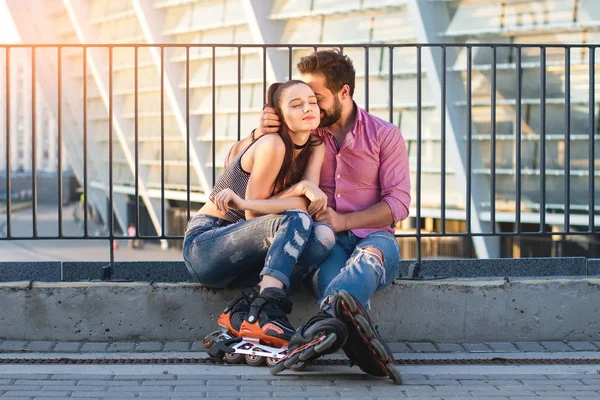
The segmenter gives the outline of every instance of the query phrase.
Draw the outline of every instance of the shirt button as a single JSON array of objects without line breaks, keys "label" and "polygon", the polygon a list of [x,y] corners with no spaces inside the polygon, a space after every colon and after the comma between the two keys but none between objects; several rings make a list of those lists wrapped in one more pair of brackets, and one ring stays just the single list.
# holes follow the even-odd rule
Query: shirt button
[{"label": "shirt button", "polygon": [[337,194],[338,199],[341,195],[339,194]]},{"label": "shirt button", "polygon": [[340,177],[339,173],[336,177],[336,178],[340,178]]}]

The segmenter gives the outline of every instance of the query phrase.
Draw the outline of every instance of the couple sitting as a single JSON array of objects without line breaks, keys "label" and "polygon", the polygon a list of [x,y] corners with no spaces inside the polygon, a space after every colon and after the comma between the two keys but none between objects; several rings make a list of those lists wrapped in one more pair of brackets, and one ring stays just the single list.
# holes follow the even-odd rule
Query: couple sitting
[{"label": "couple sitting", "polygon": [[[355,71],[350,59],[337,51],[319,51],[303,58],[297,65],[303,81],[294,80],[271,86],[259,128],[232,148],[225,170],[216,183],[210,199],[189,222],[185,234],[183,253],[186,265],[194,279],[207,286],[221,288],[236,283],[250,285],[261,279],[248,295],[241,297],[219,317],[219,323],[235,336],[252,336],[271,346],[289,345],[289,350],[305,349],[316,337],[334,333],[335,342],[310,350],[308,360],[343,348],[350,360],[364,371],[375,376],[389,376],[399,383],[400,378],[393,364],[392,354],[375,329],[366,311],[372,294],[388,285],[397,277],[399,265],[399,247],[391,225],[408,217],[410,190],[407,148],[398,128],[357,107],[352,98],[355,84]],[[319,312],[296,331],[287,319],[292,307],[288,294],[291,287],[300,283],[307,285],[318,300]]]}]

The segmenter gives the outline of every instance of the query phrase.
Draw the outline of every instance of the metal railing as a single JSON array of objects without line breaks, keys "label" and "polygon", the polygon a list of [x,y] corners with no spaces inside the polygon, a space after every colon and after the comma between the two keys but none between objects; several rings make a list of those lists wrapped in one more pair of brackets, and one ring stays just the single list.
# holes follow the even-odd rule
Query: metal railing
[{"label": "metal railing", "polygon": [[[356,44],[340,46],[306,44],[292,45],[168,44],[145,44],[1,45],[5,55],[5,114],[6,226],[6,233],[0,240],[76,239],[107,240],[110,245],[110,265],[114,263],[114,240],[124,239],[181,240],[183,235],[168,235],[165,226],[165,48],[185,49],[185,65],[182,72],[185,79],[185,133],[186,191],[185,196],[187,220],[191,217],[191,143],[196,139],[190,129],[190,50],[197,47],[211,49],[212,138],[210,143],[212,154],[212,184],[216,179],[216,72],[219,61],[218,48],[233,48],[230,56],[237,57],[237,139],[242,138],[241,120],[242,52],[255,51],[262,59],[262,82],[263,104],[266,95],[269,52],[287,52],[287,77],[292,78],[294,71],[294,52],[298,49],[338,48],[364,51],[364,109],[369,110],[369,79],[387,79],[389,121],[393,123],[399,107],[394,107],[396,75],[407,72],[394,72],[394,55],[398,48],[413,48],[416,59],[415,81],[416,99],[416,160],[413,167],[414,232],[397,232],[397,236],[416,239],[416,262],[422,261],[421,240],[426,238],[451,237],[474,239],[490,237],[552,236],[581,235],[592,237],[598,233],[595,178],[599,175],[596,170],[595,141],[599,133],[596,109],[596,45],[580,44],[567,45],[563,44],[451,44]],[[42,49],[56,50],[55,81],[43,84],[56,87],[56,98],[47,100],[56,104],[58,155],[58,170],[62,171],[64,164],[63,146],[65,137],[63,129],[64,107],[63,52],[67,49],[81,49],[82,79],[80,88],[84,100],[81,109],[81,149],[69,148],[69,152],[82,150],[82,168],[79,174],[84,193],[88,193],[90,182],[88,167],[91,140],[88,128],[88,82],[90,53],[102,48],[108,52],[108,86],[108,149],[113,149],[115,107],[113,51],[118,48],[131,48],[134,53],[134,71],[133,172],[134,180],[131,184],[136,204],[136,236],[115,234],[114,155],[112,150],[108,151],[108,170],[106,199],[108,203],[107,235],[91,236],[88,231],[88,212],[83,213],[83,235],[66,235],[63,231],[63,187],[62,174],[58,173],[58,235],[49,237],[38,235],[38,188],[36,174],[32,174],[32,236],[17,237],[12,233],[11,170],[12,111],[11,98],[12,86],[11,55],[18,49],[28,49],[31,53],[31,83],[38,79],[36,53]],[[139,116],[138,108],[140,63],[138,53],[141,48],[158,49],[161,61],[157,67],[160,78],[160,202],[160,234],[150,236],[140,235],[140,197]],[[540,192],[538,229],[522,229],[522,171],[523,50],[539,49],[539,60],[534,68],[539,68],[540,95],[539,100],[539,157],[537,161]],[[547,215],[547,101],[547,51],[564,51],[564,57],[564,144],[563,155],[564,196],[562,229],[549,229]],[[502,232],[498,227],[496,194],[498,187],[497,159],[498,55],[510,52],[509,60],[514,66],[515,115],[514,122],[514,166],[512,170],[515,179],[514,230]],[[588,117],[586,134],[588,138],[587,170],[580,173],[588,176],[588,199],[579,202],[587,217],[587,225],[574,230],[571,223],[572,208],[571,123],[571,53],[574,49],[587,57],[589,96],[581,104],[587,104]],[[437,72],[440,84],[438,94],[433,90],[440,123],[439,215],[440,227],[437,231],[425,231],[422,226],[423,212],[423,143],[429,139],[423,137],[423,93],[422,76],[432,79]],[[473,138],[473,74],[484,70],[490,74],[490,156],[489,176],[475,175],[473,165],[478,149]],[[446,200],[448,165],[449,140],[454,140],[465,151],[458,161],[464,163],[464,231],[456,232],[447,229],[449,207]],[[31,170],[36,171],[37,134],[36,129],[36,85],[31,85]],[[473,197],[474,179],[489,185],[489,217],[484,217],[484,199]],[[375,50],[389,63],[370,75],[371,54]],[[463,102],[456,101],[456,94],[448,91],[450,81],[458,79],[466,92]],[[474,65],[473,53],[482,49],[491,52],[491,62]],[[452,68],[448,59],[456,59],[460,51],[466,51],[466,68]],[[461,129],[456,117],[465,118],[464,130],[449,138],[448,129]],[[488,230],[473,228],[473,218],[490,223]],[[88,210],[89,196],[85,195],[83,209]]]}]

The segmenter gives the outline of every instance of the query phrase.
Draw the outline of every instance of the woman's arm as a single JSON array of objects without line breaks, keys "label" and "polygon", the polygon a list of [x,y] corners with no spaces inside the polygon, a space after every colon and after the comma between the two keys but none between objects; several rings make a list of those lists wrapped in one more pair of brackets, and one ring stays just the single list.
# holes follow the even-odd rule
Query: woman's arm
[{"label": "woman's arm", "polygon": [[274,184],[282,166],[285,153],[285,146],[281,138],[275,135],[268,135],[255,144],[255,148],[252,154],[252,164],[250,177],[246,191],[246,200],[250,202],[243,205],[247,219],[251,219],[266,214],[276,214],[291,209],[306,209],[306,201],[300,198],[280,199],[268,199],[272,193]]},{"label": "woman's arm", "polygon": [[320,177],[321,169],[325,156],[325,143],[321,143],[318,145],[313,147],[311,154],[302,178],[303,180],[307,180],[311,182],[318,187],[320,181]]},{"label": "woman's arm", "polygon": [[[313,149],[308,162],[301,181],[293,185],[277,194],[272,196],[271,198],[282,198],[304,196],[308,190],[311,190],[318,186],[320,181],[320,172],[322,164],[324,160],[325,152],[325,145],[322,143],[313,148]],[[310,185],[311,182],[314,185]]]},{"label": "woman's arm", "polygon": [[307,198],[310,204],[307,210],[311,215],[319,211],[325,210],[327,206],[327,197],[324,192],[320,190],[318,186],[320,181],[320,172],[325,155],[325,145],[322,143],[314,147],[303,175],[303,180],[272,197],[278,199],[298,197],[301,196]]}]

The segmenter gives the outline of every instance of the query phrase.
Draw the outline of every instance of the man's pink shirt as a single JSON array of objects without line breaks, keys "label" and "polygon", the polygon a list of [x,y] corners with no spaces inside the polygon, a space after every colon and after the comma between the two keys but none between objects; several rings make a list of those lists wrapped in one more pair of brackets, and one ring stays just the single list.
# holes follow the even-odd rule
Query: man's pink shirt
[{"label": "man's pink shirt", "polygon": [[[320,177],[320,187],[328,197],[328,206],[343,214],[363,210],[384,200],[389,206],[395,223],[404,219],[408,216],[411,199],[410,192],[410,178],[407,148],[403,137],[397,127],[357,107],[357,114],[354,129],[347,134],[338,151],[335,138],[326,128],[319,128],[314,132],[325,140],[326,151]],[[376,228],[368,228],[352,229],[353,233],[362,238],[374,232],[383,230],[394,233],[392,226]]]}]

